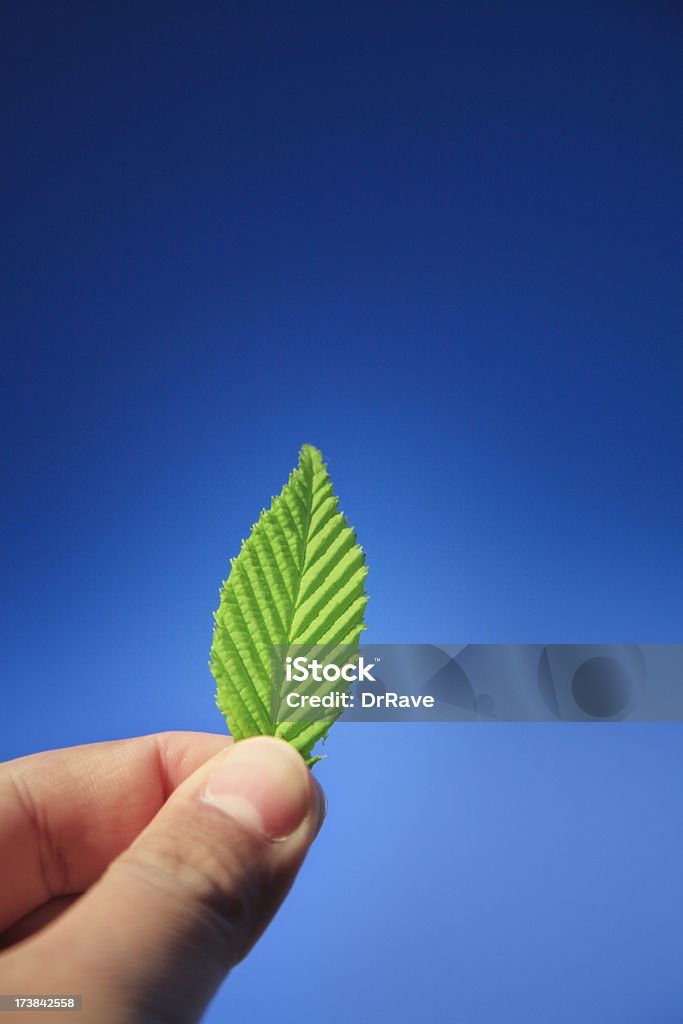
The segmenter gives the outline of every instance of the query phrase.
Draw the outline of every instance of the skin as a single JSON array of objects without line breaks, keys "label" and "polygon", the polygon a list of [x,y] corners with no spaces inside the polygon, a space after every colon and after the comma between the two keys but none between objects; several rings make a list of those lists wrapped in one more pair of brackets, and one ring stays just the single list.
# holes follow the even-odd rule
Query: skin
[{"label": "skin", "polygon": [[[31,1012],[32,1021],[68,1020],[80,1024],[187,1024],[198,1020],[228,972],[251,948],[280,906],[322,822],[325,804],[321,789],[297,753],[282,741],[265,736],[235,744],[221,735],[173,732],[36,754],[0,765],[0,992],[8,994],[83,994],[83,1011]],[[228,779],[228,798],[214,780],[220,776]]]}]

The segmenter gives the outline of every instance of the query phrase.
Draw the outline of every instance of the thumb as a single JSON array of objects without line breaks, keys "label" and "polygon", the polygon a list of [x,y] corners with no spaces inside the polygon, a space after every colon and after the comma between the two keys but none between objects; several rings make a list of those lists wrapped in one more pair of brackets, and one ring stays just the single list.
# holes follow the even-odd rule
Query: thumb
[{"label": "thumb", "polygon": [[[83,992],[83,1024],[91,1019],[99,1024],[158,1021],[166,1024],[197,1021],[225,975],[250,949],[273,916],[287,892],[322,821],[324,797],[300,755],[284,741],[270,737],[257,737],[236,743],[201,767],[172,794],[154,819],[123,854],[113,861],[103,876],[60,920],[34,938],[33,964],[41,946],[41,985],[56,991]],[[29,955],[28,944],[15,955]]]}]

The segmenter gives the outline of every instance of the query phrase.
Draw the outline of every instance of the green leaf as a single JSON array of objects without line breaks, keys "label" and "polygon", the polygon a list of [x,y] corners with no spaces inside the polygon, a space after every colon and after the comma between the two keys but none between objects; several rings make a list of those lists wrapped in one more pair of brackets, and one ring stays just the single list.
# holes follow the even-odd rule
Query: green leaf
[{"label": "green leaf", "polygon": [[236,740],[263,733],[281,736],[293,744],[310,765],[320,759],[310,755],[315,744],[326,736],[333,721],[273,723],[271,716],[271,673],[273,645],[315,644],[356,646],[365,627],[364,612],[368,598],[363,587],[367,571],[364,554],[339,507],[321,452],[312,446],[303,445],[297,466],[279,495],[273,499],[270,508],[263,511],[236,559],[231,560],[231,571],[220,592],[220,603],[215,619],[210,666],[217,685],[217,705],[226,718],[231,733]]}]

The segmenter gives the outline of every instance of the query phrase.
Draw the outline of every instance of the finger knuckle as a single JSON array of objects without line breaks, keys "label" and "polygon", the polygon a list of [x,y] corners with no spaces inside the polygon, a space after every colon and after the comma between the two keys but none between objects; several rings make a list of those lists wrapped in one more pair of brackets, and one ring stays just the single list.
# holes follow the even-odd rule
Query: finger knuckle
[{"label": "finger knuckle", "polygon": [[213,835],[203,835],[192,827],[171,830],[158,830],[130,848],[119,859],[119,868],[136,873],[147,884],[161,890],[176,907],[184,929],[196,929],[198,941],[214,940],[227,960],[237,962],[249,946],[249,938],[255,930],[262,882],[257,867],[238,843],[224,844]]}]

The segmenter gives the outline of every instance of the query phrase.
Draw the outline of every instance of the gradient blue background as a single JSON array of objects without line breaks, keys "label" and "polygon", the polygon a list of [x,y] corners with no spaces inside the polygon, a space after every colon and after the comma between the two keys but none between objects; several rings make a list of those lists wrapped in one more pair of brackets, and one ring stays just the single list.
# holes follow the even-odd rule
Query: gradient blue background
[{"label": "gradient blue background", "polygon": [[[3,203],[2,421],[5,494],[1,732],[3,756],[167,729],[222,730],[206,661],[219,585],[259,510],[284,481],[303,441],[323,448],[344,507],[369,556],[368,642],[680,642],[683,601],[682,460],[683,17],[676,3],[318,3],[22,2],[3,6],[0,37]],[[330,794],[330,818],[275,926],[219,994],[207,1020],[441,1021],[672,1024],[683,1018],[682,733],[681,726],[346,726],[332,732],[319,776]]]}]

